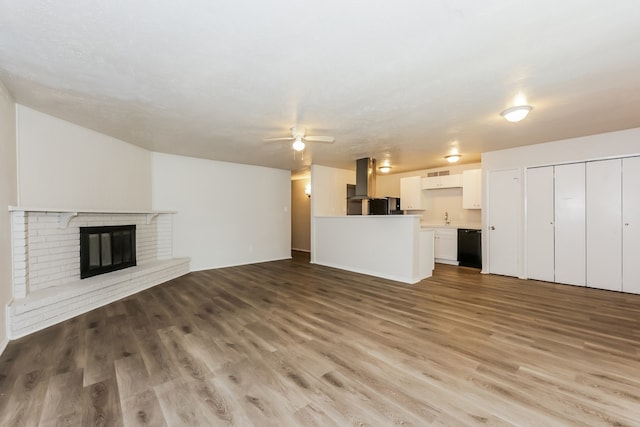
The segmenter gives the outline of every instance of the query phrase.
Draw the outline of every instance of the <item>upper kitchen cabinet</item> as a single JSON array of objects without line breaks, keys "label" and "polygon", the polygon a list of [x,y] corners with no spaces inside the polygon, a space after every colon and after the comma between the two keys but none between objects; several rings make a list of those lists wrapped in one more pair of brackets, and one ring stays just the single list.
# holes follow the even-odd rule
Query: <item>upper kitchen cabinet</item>
[{"label": "upper kitchen cabinet", "polygon": [[474,169],[470,170],[466,170],[462,172],[462,179],[463,209],[481,209],[482,203],[482,173],[481,169]]},{"label": "upper kitchen cabinet", "polygon": [[462,187],[462,174],[451,174],[447,171],[441,171],[439,172],[435,172],[429,173],[427,177],[422,177],[422,189],[434,189],[453,188],[457,188]]},{"label": "upper kitchen cabinet", "polygon": [[415,176],[413,177],[409,177],[401,178],[400,183],[400,192],[401,210],[405,211],[408,210],[425,210],[426,208],[422,197],[421,176]]}]

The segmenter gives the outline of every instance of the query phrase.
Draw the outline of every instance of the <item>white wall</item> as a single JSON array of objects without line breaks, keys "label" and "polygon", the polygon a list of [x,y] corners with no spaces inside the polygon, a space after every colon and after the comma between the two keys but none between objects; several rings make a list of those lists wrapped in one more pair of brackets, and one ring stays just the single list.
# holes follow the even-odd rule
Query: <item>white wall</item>
[{"label": "white wall", "polygon": [[[481,222],[481,211],[477,209],[463,209],[462,204],[462,188],[452,188],[448,189],[428,190],[423,192],[428,203],[428,209],[421,213],[421,221],[425,223],[444,223],[444,213],[447,212],[452,224],[473,225],[479,225]],[[463,170],[478,169],[482,168],[480,163],[473,164],[451,165],[444,167],[412,171],[389,175],[377,174],[376,197],[396,196],[400,196],[400,179],[404,177],[419,176],[426,176],[430,172],[449,170],[451,174],[462,173]],[[419,214],[419,212],[410,212],[413,214]]]},{"label": "white wall", "polygon": [[200,270],[290,258],[291,240],[291,176],[290,171],[156,153],[153,153],[153,208],[159,210],[178,210],[174,218],[174,257],[191,256],[191,270]]},{"label": "white wall", "polygon": [[311,254],[310,259],[313,264],[316,261],[314,253],[315,241],[315,216],[346,216],[346,184],[355,184],[356,180],[356,175],[355,171],[346,170],[317,165],[311,165]]},{"label": "white wall", "polygon": [[8,210],[8,206],[17,204],[16,144],[16,127],[15,104],[6,87],[0,81],[0,354],[4,349],[8,340],[7,334],[6,315],[7,305],[12,299],[12,268],[10,215]]},{"label": "white wall", "polygon": [[600,134],[545,143],[490,152],[482,153],[482,161],[483,169],[488,170],[529,167],[599,159],[610,157],[619,157],[629,155],[640,154],[640,128]]},{"label": "white wall", "polygon": [[311,165],[311,177],[312,205],[311,203],[312,216],[325,216],[346,215],[346,184],[356,184],[356,176],[354,171],[339,169],[318,165]]},{"label": "white wall", "polygon": [[144,149],[17,104],[18,195],[17,204],[24,207],[43,208],[113,210],[149,210],[151,206],[151,153]]},{"label": "white wall", "polygon": [[[521,212],[526,212],[525,203],[526,192],[525,171],[528,167],[576,162],[640,154],[640,128],[600,134],[502,150],[484,153],[482,157],[483,175],[483,200],[487,200],[489,183],[487,181],[488,172],[493,170],[516,169],[520,170],[521,194]],[[519,238],[520,244],[519,260],[525,260],[526,237],[525,232],[526,222],[524,217],[518,219],[521,225]],[[483,267],[488,265],[488,240],[483,238]],[[491,214],[487,209],[483,209],[483,224],[487,224]],[[525,266],[523,262],[518,268],[520,277],[525,277]],[[488,236],[488,230],[483,230],[484,236]]]}]

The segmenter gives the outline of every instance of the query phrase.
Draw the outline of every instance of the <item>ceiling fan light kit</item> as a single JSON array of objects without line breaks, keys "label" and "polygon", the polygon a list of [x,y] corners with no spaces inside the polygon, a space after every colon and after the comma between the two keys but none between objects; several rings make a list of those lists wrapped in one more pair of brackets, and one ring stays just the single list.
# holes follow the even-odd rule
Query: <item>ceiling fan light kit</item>
[{"label": "ceiling fan light kit", "polygon": [[306,146],[306,142],[312,142],[333,143],[336,139],[332,136],[306,136],[305,134],[306,130],[303,128],[299,132],[296,126],[290,128],[291,132],[291,136],[289,137],[271,138],[265,139],[265,142],[284,141],[293,141],[292,145],[292,149],[299,152],[304,150]]},{"label": "ceiling fan light kit", "polygon": [[303,142],[301,137],[297,137],[293,143],[292,146],[293,149],[298,152],[304,150],[305,146],[305,143]]},{"label": "ceiling fan light kit", "polygon": [[501,112],[501,116],[505,118],[508,121],[514,123],[518,122],[524,119],[529,113],[533,108],[532,106],[528,105],[519,105],[521,106],[516,106],[508,108]]}]

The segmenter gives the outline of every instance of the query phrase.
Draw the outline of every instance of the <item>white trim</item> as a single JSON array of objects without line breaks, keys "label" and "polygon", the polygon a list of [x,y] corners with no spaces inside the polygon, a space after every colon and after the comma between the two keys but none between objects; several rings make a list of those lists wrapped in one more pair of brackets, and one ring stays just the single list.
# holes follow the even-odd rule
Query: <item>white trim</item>
[{"label": "white trim", "polygon": [[68,213],[79,214],[83,213],[100,214],[145,214],[149,215],[168,214],[176,214],[178,211],[168,211],[146,210],[116,210],[94,209],[75,209],[53,208],[31,207],[13,206],[9,206],[7,210],[11,211],[37,212]]},{"label": "white trim", "polygon": [[78,212],[62,212],[59,218],[59,223],[58,228],[61,229],[65,229],[69,226],[68,225],[71,220],[72,219],[78,215]]},{"label": "white trim", "polygon": [[237,263],[231,264],[208,267],[198,268],[188,270],[191,272],[214,270],[233,267],[241,266],[258,264],[263,263],[280,261],[293,259],[289,255],[288,257],[278,258],[272,258],[259,260],[248,262]]},{"label": "white trim", "polygon": [[357,268],[357,267],[341,265],[332,263],[322,262],[311,262],[309,263],[327,267],[339,269],[370,276],[374,278],[380,278],[394,281],[399,282],[406,284],[412,285],[420,282],[423,279],[417,279],[417,280],[413,277],[407,277],[394,275],[390,275],[385,273],[381,273],[377,271],[373,271],[366,269]]},{"label": "white trim", "polygon": [[0,357],[6,348],[9,342],[8,336],[7,338],[6,336],[2,342],[0,342]]}]

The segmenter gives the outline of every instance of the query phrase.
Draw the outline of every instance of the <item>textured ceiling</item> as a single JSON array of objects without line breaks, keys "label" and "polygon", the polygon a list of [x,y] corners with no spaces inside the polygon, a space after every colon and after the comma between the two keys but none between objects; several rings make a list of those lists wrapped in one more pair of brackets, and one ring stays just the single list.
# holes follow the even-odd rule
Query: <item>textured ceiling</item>
[{"label": "textured ceiling", "polygon": [[[21,104],[155,151],[294,170],[315,164],[354,169],[354,159],[367,156],[390,160],[394,172],[441,166],[450,147],[457,144],[465,162],[477,162],[482,152],[640,126],[640,3],[636,0],[603,0],[523,1],[506,0],[374,1],[369,0],[335,1],[255,0],[233,1],[81,0],[58,2],[47,0],[0,0],[0,79]],[[309,135],[335,135],[335,144],[309,144],[303,155],[294,155],[288,143],[264,143],[263,138],[287,136],[292,125],[306,128]],[[529,117],[519,124],[509,124],[498,115],[520,92],[535,107]]]}]

